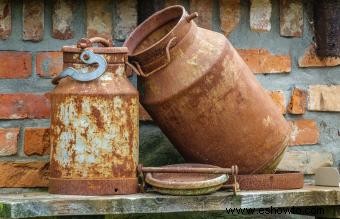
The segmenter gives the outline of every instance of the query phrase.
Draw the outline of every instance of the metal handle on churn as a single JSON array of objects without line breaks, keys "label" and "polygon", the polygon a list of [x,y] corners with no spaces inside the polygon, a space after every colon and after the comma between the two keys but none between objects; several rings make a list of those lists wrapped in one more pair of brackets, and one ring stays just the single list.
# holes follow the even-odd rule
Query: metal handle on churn
[{"label": "metal handle on churn", "polygon": [[89,50],[85,50],[82,54],[81,52],[80,58],[84,63],[89,64],[93,64],[97,63],[98,64],[98,68],[91,72],[87,72],[86,73],[87,69],[83,69],[77,70],[71,67],[67,68],[52,80],[52,84],[58,84],[61,79],[69,76],[75,80],[81,81],[84,82],[93,80],[99,77],[105,72],[107,67],[107,63],[104,57],[101,55],[96,54]]}]

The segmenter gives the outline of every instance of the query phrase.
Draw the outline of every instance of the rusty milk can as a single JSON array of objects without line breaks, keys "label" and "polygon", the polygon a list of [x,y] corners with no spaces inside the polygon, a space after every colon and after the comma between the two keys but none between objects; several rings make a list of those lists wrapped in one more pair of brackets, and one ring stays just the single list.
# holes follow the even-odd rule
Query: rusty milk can
[{"label": "rusty milk can", "polygon": [[[51,144],[50,177],[49,192],[60,194],[94,195],[127,194],[138,192],[138,183],[136,170],[138,163],[138,103],[138,92],[126,77],[127,47],[113,47],[109,45],[109,41],[101,38],[93,38],[89,39],[82,39],[77,46],[63,46],[64,71],[51,82],[58,84],[51,94],[51,106],[52,110],[51,121]],[[91,47],[93,43],[101,43],[107,47]]]},{"label": "rusty milk can", "polygon": [[240,169],[240,173],[267,173],[272,172],[282,157],[288,142],[290,130],[289,126],[277,107],[256,79],[252,72],[226,38],[221,34],[198,27],[192,19],[199,15],[195,13],[188,15],[182,6],[171,6],[156,13],[139,25],[130,35],[123,45],[129,48],[129,64],[140,77],[141,93],[141,102],[169,139],[177,148],[187,161],[203,163],[226,167],[236,164]]}]

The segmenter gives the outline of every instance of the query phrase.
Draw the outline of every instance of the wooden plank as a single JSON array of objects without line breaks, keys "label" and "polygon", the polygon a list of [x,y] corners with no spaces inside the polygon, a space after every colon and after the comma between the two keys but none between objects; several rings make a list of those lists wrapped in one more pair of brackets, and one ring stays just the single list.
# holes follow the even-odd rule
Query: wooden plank
[{"label": "wooden plank", "polygon": [[0,39],[4,40],[8,38],[11,32],[11,4],[10,0],[0,0]]},{"label": "wooden plank", "polygon": [[137,0],[119,0],[121,1],[116,1],[116,11],[115,16],[116,16],[115,20],[114,31],[114,35],[117,40],[124,40],[135,28],[137,24]]},{"label": "wooden plank", "polygon": [[73,38],[73,25],[72,27],[73,19],[73,14],[75,7],[75,1],[71,0],[54,0],[53,4],[52,21],[52,37],[63,40],[69,39]]},{"label": "wooden plank", "polygon": [[303,5],[302,0],[280,0],[280,34],[281,36],[294,37],[302,37],[303,31]]},{"label": "wooden plank", "polygon": [[220,12],[220,19],[221,25],[220,27],[223,33],[227,36],[233,31],[235,27],[239,24],[240,20],[240,0],[219,0]]},{"label": "wooden plank", "polygon": [[44,192],[25,193],[15,194],[0,194],[0,218],[5,216],[15,218],[68,215],[93,215],[98,214],[102,215],[111,214],[160,213],[183,212],[224,211],[228,208],[253,208],[288,207],[293,206],[297,207],[306,206],[331,206],[340,205],[340,188],[336,187],[326,187],[306,186],[305,188],[293,190],[265,191],[243,191],[234,196],[231,192],[221,191],[209,195],[193,196],[171,196],[152,193],[127,195],[107,196],[75,196],[55,195]]},{"label": "wooden plank", "polygon": [[86,19],[87,29],[86,33],[87,37],[97,37],[95,36],[101,37],[112,40],[113,15],[112,11],[113,8],[113,4],[112,0],[86,0],[86,9],[87,15]]},{"label": "wooden plank", "polygon": [[213,0],[203,0],[205,1],[199,0],[190,0],[190,9],[191,13],[196,12],[198,12],[198,16],[199,15],[195,20],[198,26],[208,29],[212,29],[212,14]]},{"label": "wooden plank", "polygon": [[271,30],[271,15],[272,9],[271,0],[251,0],[250,15],[250,28],[252,31],[259,32],[267,32]]},{"label": "wooden plank", "polygon": [[23,1],[23,40],[37,41],[41,41],[43,39],[44,31],[44,1],[42,0],[31,0],[29,1]]}]

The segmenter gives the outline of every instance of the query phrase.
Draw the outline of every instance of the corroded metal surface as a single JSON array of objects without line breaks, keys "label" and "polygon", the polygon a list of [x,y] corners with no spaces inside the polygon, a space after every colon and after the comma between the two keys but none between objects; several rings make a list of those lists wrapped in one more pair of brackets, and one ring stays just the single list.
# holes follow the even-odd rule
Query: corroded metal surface
[{"label": "corroded metal surface", "polygon": [[[228,178],[228,175],[224,174],[189,173],[163,173],[160,172],[156,173],[152,173],[148,172],[145,177],[145,181],[149,184],[152,185],[155,190],[161,193],[167,194],[180,195],[192,195],[207,194],[215,191],[221,188]],[[178,168],[179,170],[182,168],[193,168],[191,169],[200,168],[219,168],[213,165],[199,164],[177,164],[173,165],[164,166],[163,168]]]},{"label": "corroded metal surface", "polygon": [[[240,173],[265,173],[272,172],[280,160],[288,143],[290,129],[288,124],[274,103],[258,82],[251,71],[227,39],[221,34],[197,27],[195,23],[189,19],[183,7],[173,6],[156,13],[142,24],[132,33],[124,44],[130,49],[129,61],[136,69],[140,68],[147,77],[139,77],[143,90],[141,97],[142,104],[166,135],[188,162],[194,162],[212,164],[222,167],[229,167],[236,164],[240,169]],[[168,46],[170,54],[170,63],[158,71],[153,71],[168,62],[167,51]]]},{"label": "corroded metal surface", "polygon": [[[124,194],[135,193],[138,189],[136,169],[138,162],[138,93],[126,78],[124,61],[113,62],[114,58],[108,60],[108,67],[105,73],[97,79],[89,82],[81,82],[68,78],[62,79],[51,95],[52,112],[51,121],[51,143],[52,149],[51,153],[50,182],[49,191],[53,193],[66,194],[96,195],[111,194]],[[79,59],[80,49],[67,47],[64,51],[64,57],[72,57],[71,62],[64,63],[64,67],[87,68],[89,72],[98,67],[88,66],[74,61]],[[108,57],[115,57],[116,53],[104,54]],[[122,56],[123,48],[118,51],[118,56]],[[105,50],[117,50],[109,47]],[[87,48],[94,51],[98,49]]]},{"label": "corroded metal surface", "polygon": [[281,171],[274,174],[265,174],[243,175],[237,175],[236,177],[239,184],[241,190],[276,190],[297,189],[301,189],[304,185],[304,174],[301,172],[288,172]]}]

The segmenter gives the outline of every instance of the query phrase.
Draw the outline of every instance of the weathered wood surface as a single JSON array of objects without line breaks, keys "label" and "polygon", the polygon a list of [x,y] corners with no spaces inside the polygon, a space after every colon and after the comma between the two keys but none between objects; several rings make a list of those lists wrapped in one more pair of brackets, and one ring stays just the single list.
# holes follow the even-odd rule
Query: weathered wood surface
[{"label": "weathered wood surface", "polygon": [[296,190],[264,191],[246,191],[240,192],[235,196],[230,192],[220,191],[210,195],[194,196],[171,196],[155,194],[154,193],[142,194],[111,196],[76,196],[54,195],[44,192],[13,194],[0,194],[0,217],[16,218],[46,216],[77,215],[93,215],[151,213],[190,212],[215,211],[225,211],[226,208],[259,208],[282,207],[288,207],[293,206],[297,207],[308,206],[331,206],[340,205],[340,188],[334,187],[326,187],[306,186],[305,188]]}]

